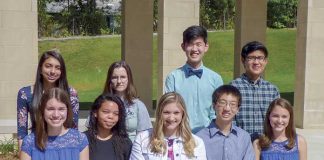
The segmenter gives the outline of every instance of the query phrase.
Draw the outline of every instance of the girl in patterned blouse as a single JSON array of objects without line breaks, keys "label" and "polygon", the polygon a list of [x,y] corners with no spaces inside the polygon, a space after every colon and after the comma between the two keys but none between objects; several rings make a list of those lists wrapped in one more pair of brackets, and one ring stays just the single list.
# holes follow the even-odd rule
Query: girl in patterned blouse
[{"label": "girl in patterned blouse", "polygon": [[[69,95],[73,113],[73,128],[77,128],[78,124],[78,120],[79,102],[76,90],[68,85],[66,73],[66,69],[63,57],[56,51],[53,50],[44,52],[40,58],[38,65],[36,76],[35,84],[33,85],[24,87],[19,90],[17,98],[17,129],[18,137],[19,151],[23,139],[28,133],[28,128],[31,128],[33,132],[35,129],[35,113],[37,112],[40,100],[44,92],[54,87],[60,88],[66,91]],[[28,126],[28,113],[30,114],[31,126]]]}]

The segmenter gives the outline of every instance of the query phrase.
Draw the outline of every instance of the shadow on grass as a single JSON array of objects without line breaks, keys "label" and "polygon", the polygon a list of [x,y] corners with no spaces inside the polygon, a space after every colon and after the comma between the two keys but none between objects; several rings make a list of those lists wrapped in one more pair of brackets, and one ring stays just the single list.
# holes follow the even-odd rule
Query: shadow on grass
[{"label": "shadow on grass", "polygon": [[90,110],[91,107],[93,102],[79,102],[80,107],[79,105],[80,109],[81,110]]},{"label": "shadow on grass", "polygon": [[287,100],[293,105],[294,105],[294,92],[284,92],[280,93],[281,98],[283,98]]}]

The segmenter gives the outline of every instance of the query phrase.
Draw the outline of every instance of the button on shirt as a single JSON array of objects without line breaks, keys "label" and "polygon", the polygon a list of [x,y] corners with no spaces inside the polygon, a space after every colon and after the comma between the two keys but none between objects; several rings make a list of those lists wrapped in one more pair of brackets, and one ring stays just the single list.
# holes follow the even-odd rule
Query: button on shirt
[{"label": "button on shirt", "polygon": [[180,94],[184,99],[189,117],[190,122],[190,126],[194,134],[195,133],[209,124],[211,120],[215,118],[215,113],[212,107],[212,94],[216,88],[217,88],[224,83],[220,75],[213,71],[207,68],[202,65],[197,69],[202,69],[202,74],[200,78],[193,74],[189,74],[189,70],[195,70],[189,66],[191,65],[185,64],[185,65],[171,72],[167,77],[165,83],[165,92],[170,92],[174,91]]},{"label": "button on shirt", "polygon": [[203,129],[196,134],[199,137],[203,139],[205,145],[207,157],[208,160],[254,160],[255,158],[255,154],[252,145],[251,141],[250,136],[247,132],[240,128],[234,125],[233,124],[229,134],[228,136],[224,135],[215,124],[215,120],[213,120],[208,127]]},{"label": "button on shirt", "polygon": [[242,95],[242,100],[240,108],[238,113],[235,118],[235,124],[250,133],[253,138],[256,134],[259,135],[263,133],[263,122],[268,108],[270,103],[275,99],[279,98],[280,96],[279,92],[276,86],[265,80],[261,77],[255,82],[252,81],[244,74],[238,78],[229,83],[234,86],[239,89],[239,90]]}]

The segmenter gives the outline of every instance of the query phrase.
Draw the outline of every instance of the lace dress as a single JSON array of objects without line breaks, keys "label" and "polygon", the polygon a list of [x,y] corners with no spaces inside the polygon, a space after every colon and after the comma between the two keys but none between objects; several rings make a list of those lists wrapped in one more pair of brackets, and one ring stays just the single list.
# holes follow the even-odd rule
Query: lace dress
[{"label": "lace dress", "polygon": [[61,136],[49,136],[46,148],[44,151],[39,150],[36,146],[35,141],[35,135],[36,134],[32,133],[26,136],[23,140],[22,146],[21,150],[26,153],[30,156],[32,160],[79,160],[80,156],[79,156],[81,151],[87,146],[88,146],[88,141],[86,135],[74,129],[69,129],[68,132]]},{"label": "lace dress", "polygon": [[261,154],[261,160],[298,160],[299,158],[298,142],[296,137],[294,148],[293,146],[293,148],[289,150],[285,147],[288,143],[288,140],[281,142],[275,142],[273,141],[270,145],[270,147],[266,149],[262,149]]}]

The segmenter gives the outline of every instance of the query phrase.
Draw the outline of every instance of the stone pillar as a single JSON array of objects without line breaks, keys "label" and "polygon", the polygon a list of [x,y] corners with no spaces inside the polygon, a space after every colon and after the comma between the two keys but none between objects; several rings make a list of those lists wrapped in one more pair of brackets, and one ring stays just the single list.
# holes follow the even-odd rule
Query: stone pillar
[{"label": "stone pillar", "polygon": [[182,38],[182,34],[185,29],[190,26],[199,24],[199,0],[159,0],[158,5],[158,17],[159,21],[158,32],[158,93],[157,100],[163,92],[164,82],[167,75],[173,70],[183,65],[186,61],[186,57],[184,53],[181,48]]},{"label": "stone pillar", "polygon": [[244,72],[244,68],[241,62],[240,57],[241,49],[247,42],[256,40],[265,43],[266,35],[267,8],[267,0],[236,0],[236,9],[235,26],[234,57],[234,78],[236,78]]},{"label": "stone pillar", "polygon": [[38,56],[37,19],[37,0],[1,0],[0,3],[0,76],[0,102],[1,106],[0,119],[0,126],[1,130],[0,133],[12,133],[16,132],[16,99],[19,88],[34,83],[35,74],[37,65]]},{"label": "stone pillar", "polygon": [[153,45],[153,0],[143,0],[139,1],[133,0],[123,0],[122,33],[122,59],[126,61],[131,67],[136,87],[141,100],[145,103],[150,113],[152,113],[152,77]]},{"label": "stone pillar", "polygon": [[297,127],[306,128],[324,128],[324,94],[322,93],[324,89],[324,77],[323,73],[324,67],[324,56],[323,52],[324,48],[324,35],[323,31],[324,25],[324,0],[299,0],[298,9],[297,31],[296,54],[296,78],[294,100],[294,104],[295,120]]}]

